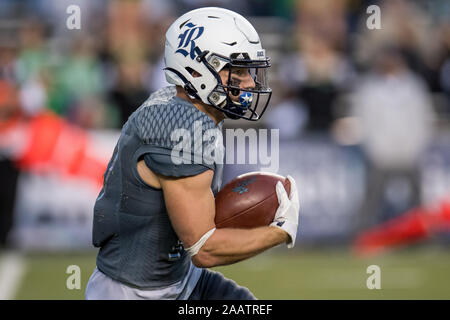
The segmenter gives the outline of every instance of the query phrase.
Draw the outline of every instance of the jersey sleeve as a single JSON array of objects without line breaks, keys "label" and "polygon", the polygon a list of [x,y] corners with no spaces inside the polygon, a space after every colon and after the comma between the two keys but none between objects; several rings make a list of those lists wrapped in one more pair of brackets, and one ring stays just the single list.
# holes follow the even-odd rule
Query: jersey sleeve
[{"label": "jersey sleeve", "polygon": [[143,157],[146,165],[152,172],[166,176],[171,177],[179,177],[192,176],[197,175],[206,171],[210,169],[214,171],[216,167],[212,164],[207,164],[203,163],[199,164],[195,163],[182,163],[178,164],[174,163],[173,159],[170,153],[161,152],[161,150],[157,150],[160,152],[151,152],[145,153]]},{"label": "jersey sleeve", "polygon": [[150,104],[137,111],[134,122],[141,144],[135,155],[139,159],[143,158],[148,168],[155,173],[171,177],[180,177],[197,175],[207,170],[215,171],[222,154],[221,143],[222,139],[221,132],[221,126],[217,126],[209,116],[199,110],[193,105],[182,99],[173,98],[161,103]]}]

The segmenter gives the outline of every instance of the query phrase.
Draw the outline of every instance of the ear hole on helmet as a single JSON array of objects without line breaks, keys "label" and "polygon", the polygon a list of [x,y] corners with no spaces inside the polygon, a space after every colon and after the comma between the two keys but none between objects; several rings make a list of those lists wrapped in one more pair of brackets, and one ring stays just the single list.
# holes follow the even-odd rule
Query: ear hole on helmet
[{"label": "ear hole on helmet", "polygon": [[202,77],[202,74],[201,74],[195,70],[189,67],[184,68],[190,73],[192,77],[196,78],[198,77]]}]

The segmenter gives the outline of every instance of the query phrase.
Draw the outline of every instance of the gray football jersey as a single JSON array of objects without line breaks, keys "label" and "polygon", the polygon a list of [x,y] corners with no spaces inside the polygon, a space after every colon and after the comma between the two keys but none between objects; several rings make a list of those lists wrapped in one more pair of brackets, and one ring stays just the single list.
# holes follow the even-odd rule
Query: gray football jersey
[{"label": "gray football jersey", "polygon": [[222,181],[223,146],[221,133],[222,123],[216,125],[213,120],[187,101],[175,96],[175,86],[163,88],[152,95],[143,105],[131,115],[124,127],[104,176],[103,187],[94,205],[93,245],[100,248],[97,258],[97,268],[106,275],[125,284],[139,288],[155,288],[168,286],[181,280],[188,272],[191,262],[172,226],[167,213],[162,190],[150,187],[142,181],[137,171],[137,162],[142,158],[152,171],[163,175],[178,177],[195,175],[208,170],[215,170],[211,187],[214,194],[218,192]]}]

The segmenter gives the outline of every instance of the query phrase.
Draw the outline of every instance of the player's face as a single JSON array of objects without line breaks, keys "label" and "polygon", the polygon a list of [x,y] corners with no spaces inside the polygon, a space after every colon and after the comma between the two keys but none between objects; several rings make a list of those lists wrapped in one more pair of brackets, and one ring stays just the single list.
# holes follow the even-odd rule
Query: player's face
[{"label": "player's face", "polygon": [[[255,89],[255,82],[253,78],[250,73],[248,68],[233,67],[231,70],[231,75],[228,68],[223,69],[219,73],[223,84],[227,84],[230,86],[237,87],[244,90],[247,89]],[[239,95],[240,93],[236,90],[230,90],[230,96],[233,101],[239,101]]]}]

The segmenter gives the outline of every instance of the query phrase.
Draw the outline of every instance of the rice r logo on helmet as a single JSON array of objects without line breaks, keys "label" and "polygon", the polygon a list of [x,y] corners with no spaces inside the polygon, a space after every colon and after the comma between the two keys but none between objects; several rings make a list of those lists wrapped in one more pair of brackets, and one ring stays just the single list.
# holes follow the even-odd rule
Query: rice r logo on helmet
[{"label": "rice r logo on helmet", "polygon": [[[185,26],[189,28],[183,33],[178,36],[180,40],[180,42],[177,49],[179,49],[174,53],[180,53],[186,57],[189,53],[191,59],[195,59],[195,50],[196,46],[195,41],[197,39],[203,34],[204,28],[203,26],[196,27],[196,25],[192,23],[187,23]],[[190,50],[189,52],[182,48],[187,48],[190,43],[191,47],[190,45]]]}]

